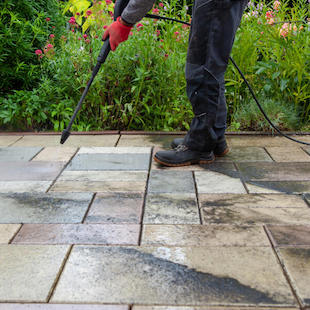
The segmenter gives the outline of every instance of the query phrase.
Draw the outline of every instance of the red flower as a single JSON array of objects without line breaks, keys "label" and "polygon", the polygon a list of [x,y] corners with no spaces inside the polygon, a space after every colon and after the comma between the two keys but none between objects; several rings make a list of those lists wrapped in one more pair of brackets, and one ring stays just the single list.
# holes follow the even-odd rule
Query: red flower
[{"label": "red flower", "polygon": [[87,35],[85,33],[83,36],[84,39],[87,39]]},{"label": "red flower", "polygon": [[80,13],[78,12],[75,14],[78,16],[80,16]]},{"label": "red flower", "polygon": [[47,23],[48,22],[51,20],[48,16],[46,19]]},{"label": "red flower", "polygon": [[76,21],[75,17],[71,17],[69,21],[70,24],[73,25],[77,22]]},{"label": "red flower", "polygon": [[42,55],[43,51],[42,53],[42,50],[39,49],[35,51],[35,54],[38,55]]},{"label": "red flower", "polygon": [[157,8],[155,8],[151,11],[155,14],[158,14],[159,13],[159,9]]},{"label": "red flower", "polygon": [[56,37],[55,36],[54,34],[50,34],[50,36],[48,36],[52,39]]},{"label": "red flower", "polygon": [[86,10],[86,15],[89,16],[92,14],[92,11],[88,10],[87,12]]},{"label": "red flower", "polygon": [[109,5],[113,2],[110,0],[106,0],[106,4]]}]

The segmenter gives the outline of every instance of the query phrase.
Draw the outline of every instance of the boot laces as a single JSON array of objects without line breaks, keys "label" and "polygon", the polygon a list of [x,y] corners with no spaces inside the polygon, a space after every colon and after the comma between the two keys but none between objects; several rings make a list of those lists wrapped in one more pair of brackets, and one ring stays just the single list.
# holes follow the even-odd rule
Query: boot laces
[{"label": "boot laces", "polygon": [[180,146],[179,144],[175,150],[177,152],[182,152],[188,150],[188,147],[186,145],[182,144],[180,144]]}]

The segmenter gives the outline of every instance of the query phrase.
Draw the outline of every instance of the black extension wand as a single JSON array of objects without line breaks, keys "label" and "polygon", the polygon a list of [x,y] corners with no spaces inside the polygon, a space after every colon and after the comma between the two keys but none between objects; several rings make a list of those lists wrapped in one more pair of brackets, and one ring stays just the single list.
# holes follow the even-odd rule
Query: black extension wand
[{"label": "black extension wand", "polygon": [[[80,99],[78,104],[75,109],[74,113],[67,128],[63,130],[60,143],[63,145],[70,135],[70,131],[73,123],[78,113],[81,108],[83,102],[91,86],[93,81],[99,70],[101,66],[105,61],[108,55],[111,50],[109,39],[107,39],[104,43],[97,59],[97,63],[93,70],[92,75]],[[129,1],[130,0],[116,0],[115,4],[114,13],[114,20],[116,21],[117,18],[121,15],[123,11],[126,7]]]}]

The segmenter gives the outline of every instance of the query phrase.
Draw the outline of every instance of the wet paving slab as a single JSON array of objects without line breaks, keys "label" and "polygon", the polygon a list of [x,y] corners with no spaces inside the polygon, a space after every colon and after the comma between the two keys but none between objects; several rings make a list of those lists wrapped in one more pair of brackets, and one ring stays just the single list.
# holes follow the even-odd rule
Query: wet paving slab
[{"label": "wet paving slab", "polygon": [[0,304],[0,310],[129,310],[129,306],[123,305],[92,305],[82,304],[78,305],[74,304]]},{"label": "wet paving slab", "polygon": [[148,189],[148,193],[190,193],[195,194],[195,188],[193,176],[190,171],[155,171],[155,170],[150,173]]},{"label": "wet paving slab", "polygon": [[142,192],[145,190],[148,173],[147,171],[64,171],[57,180],[50,191],[63,192],[136,192]]},{"label": "wet paving slab", "polygon": [[310,247],[306,247],[302,248],[281,248],[277,250],[279,254],[282,264],[284,264],[291,282],[303,304],[303,306],[310,307],[310,287],[309,283],[310,275]]},{"label": "wet paving slab", "polygon": [[75,302],[142,304],[147,305],[224,305],[294,305],[295,301],[275,256],[270,248],[258,247],[254,248],[236,247],[174,247],[112,247],[74,246],[51,301],[52,303]]},{"label": "wet paving slab", "polygon": [[0,180],[0,193],[11,193],[32,192],[38,192],[43,193],[47,191],[51,185],[53,181],[9,181],[1,182]]},{"label": "wet paving slab", "polygon": [[226,175],[225,173],[216,172],[212,171],[196,171],[194,172],[197,185],[197,190],[199,194],[208,193],[246,193],[246,190],[242,182],[239,177]]},{"label": "wet paving slab", "polygon": [[69,246],[61,246],[55,245],[51,246],[15,245],[0,245],[0,255],[1,259],[0,270],[0,302],[46,302],[49,296],[50,291],[56,279],[69,248]]},{"label": "wet paving slab", "polygon": [[302,148],[298,147],[286,147],[282,146],[280,147],[267,147],[266,149],[273,159],[277,162],[308,162],[310,161],[310,157]]},{"label": "wet paving slab", "polygon": [[131,224],[124,225],[112,224],[24,224],[21,229],[15,237],[12,244],[83,244],[106,245],[138,245],[138,241],[140,232],[140,226]]},{"label": "wet paving slab", "polygon": [[266,181],[310,181],[310,162],[297,163],[258,163],[260,164],[252,163],[237,163],[238,167],[245,180]]},{"label": "wet paving slab", "polygon": [[310,222],[308,226],[304,225],[298,225],[300,226],[295,225],[291,226],[287,225],[283,226],[277,225],[267,225],[267,228],[272,239],[274,246],[279,247],[285,247],[310,246]]},{"label": "wet paving slab", "polygon": [[263,227],[256,226],[218,225],[144,225],[143,228],[142,241],[142,245],[155,246],[195,246],[199,247],[208,246],[269,246],[270,244],[267,236],[264,231]]},{"label": "wet paving slab", "polygon": [[180,138],[183,136],[179,135],[121,135],[121,137],[117,145],[119,147],[128,147],[126,146],[135,147],[140,147],[147,146],[151,147],[154,146],[158,146],[164,148],[171,148],[171,142],[176,138]]},{"label": "wet paving slab", "polygon": [[230,161],[235,162],[273,162],[272,158],[269,155],[265,150],[264,148],[260,147],[233,147],[228,154],[222,157],[217,157],[217,161],[222,162]]},{"label": "wet paving slab", "polygon": [[0,171],[1,181],[47,181],[54,180],[60,173],[64,167],[64,163],[54,162],[0,162]]},{"label": "wet paving slab", "polygon": [[[80,147],[84,146],[84,147],[88,146],[109,147],[114,147],[119,139],[119,135],[104,135],[100,136],[96,135],[71,135],[63,147]],[[61,147],[60,141],[61,135],[30,135],[28,136],[23,136],[21,139],[14,143],[14,146],[39,146],[52,147],[56,146]]]},{"label": "wet paving slab", "polygon": [[146,198],[144,214],[143,223],[146,224],[200,224],[199,210],[198,207],[195,194],[180,194],[162,193],[158,194],[154,193],[152,194],[148,194]]},{"label": "wet paving slab", "polygon": [[14,224],[0,224],[0,244],[8,244],[20,228],[21,226],[22,225]]},{"label": "wet paving slab", "polygon": [[140,223],[141,221],[142,212],[144,197],[143,193],[130,193],[98,193],[95,198],[92,204],[85,221],[87,223]]},{"label": "wet paving slab", "polygon": [[45,147],[39,154],[33,158],[33,161],[39,161],[64,162],[68,162],[76,152],[78,148],[72,147]]},{"label": "wet paving slab", "polygon": [[37,155],[42,149],[41,147],[0,147],[0,162],[15,161],[13,162],[20,161],[25,162],[29,161]]},{"label": "wet paving slab", "polygon": [[6,135],[0,135],[0,145],[1,147],[5,147],[9,146],[13,144],[17,141],[23,137],[21,136],[10,135],[4,136]]},{"label": "wet paving slab", "polygon": [[10,193],[4,194],[0,194],[0,223],[7,224],[12,223],[16,224],[19,223],[81,223],[93,196],[91,193],[41,193]]}]

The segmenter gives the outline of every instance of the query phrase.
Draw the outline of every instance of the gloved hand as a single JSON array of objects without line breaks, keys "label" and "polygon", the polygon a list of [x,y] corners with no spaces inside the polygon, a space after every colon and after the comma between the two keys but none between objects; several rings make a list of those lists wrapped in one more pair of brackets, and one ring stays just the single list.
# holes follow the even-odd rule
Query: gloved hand
[{"label": "gloved hand", "polygon": [[114,51],[120,43],[127,40],[130,32],[133,26],[133,25],[128,26],[124,24],[121,20],[121,17],[118,17],[116,21],[111,24],[106,30],[103,35],[103,39],[104,41],[109,37],[110,41],[110,45],[113,52]]}]

